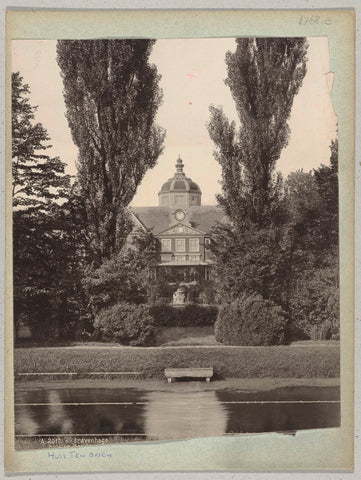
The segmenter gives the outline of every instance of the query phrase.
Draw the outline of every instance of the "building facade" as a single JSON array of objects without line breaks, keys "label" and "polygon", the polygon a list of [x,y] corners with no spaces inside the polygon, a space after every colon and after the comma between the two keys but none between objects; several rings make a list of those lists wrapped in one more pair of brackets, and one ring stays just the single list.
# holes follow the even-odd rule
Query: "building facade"
[{"label": "building facade", "polygon": [[176,171],[173,177],[165,182],[158,193],[159,205],[155,207],[132,207],[131,212],[135,225],[151,232],[157,240],[158,260],[155,273],[156,278],[165,280],[169,283],[176,284],[198,283],[210,279],[212,265],[209,247],[212,240],[211,229],[218,222],[227,222],[226,218],[221,208],[215,205],[203,206],[201,202],[202,192],[198,185],[185,175],[182,159],[179,157],[176,163]]}]

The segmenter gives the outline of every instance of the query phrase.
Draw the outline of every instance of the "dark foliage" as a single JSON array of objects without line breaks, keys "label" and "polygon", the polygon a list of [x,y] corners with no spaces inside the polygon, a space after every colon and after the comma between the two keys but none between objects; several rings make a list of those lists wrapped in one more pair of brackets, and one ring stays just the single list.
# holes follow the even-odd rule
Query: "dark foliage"
[{"label": "dark foliage", "polygon": [[71,202],[70,176],[64,174],[65,164],[58,158],[51,158],[43,152],[49,147],[47,130],[39,123],[34,124],[34,113],[37,107],[31,106],[28,96],[31,92],[19,73],[12,73],[12,131],[13,215],[13,270],[14,292],[14,328],[16,341],[20,325],[27,325],[35,338],[50,338],[67,337],[74,334],[79,315],[78,304],[81,295],[78,288],[79,284],[78,265],[79,239],[76,226],[69,209]]},{"label": "dark foliage", "polygon": [[338,229],[339,225],[338,216],[339,211],[338,198],[338,139],[332,141],[330,147],[331,152],[329,165],[323,165],[314,171],[314,175],[318,191],[320,198],[323,215],[320,225],[320,239],[324,248],[330,247],[338,250]]},{"label": "dark foliage", "polygon": [[275,166],[283,148],[287,145],[289,134],[288,122],[294,98],[302,84],[306,69],[307,43],[305,39],[251,39],[238,39],[235,53],[228,53],[226,57],[228,72],[226,83],[230,88],[240,121],[240,129],[226,118],[221,108],[211,107],[211,119],[207,129],[217,148],[215,156],[222,168],[223,193],[218,199],[231,221],[231,225],[220,225],[215,229],[212,250],[215,263],[214,274],[219,297],[226,303],[237,302],[241,295],[255,293],[281,307],[292,320],[293,331],[314,338],[337,338],[339,321],[338,296],[338,179],[337,172],[338,154],[337,141],[332,141],[330,166],[322,166],[313,172],[298,171],[289,175],[286,181],[274,173]]},{"label": "dark foliage", "polygon": [[101,310],[95,319],[94,326],[101,331],[105,338],[111,341],[119,343],[123,345],[138,346],[146,346],[153,343],[155,330],[154,331],[153,318],[149,313],[149,309],[144,305],[134,305],[122,303],[105,309]]},{"label": "dark foliage", "polygon": [[294,231],[292,242],[292,255],[290,259],[290,266],[292,273],[292,280],[289,284],[289,308],[290,314],[296,326],[310,338],[317,339],[339,338],[339,267],[338,256],[339,252],[338,241],[338,145],[337,141],[332,141],[331,148],[330,166],[321,165],[311,176],[313,183],[313,192],[308,189],[302,193],[299,188],[295,191],[288,191],[290,211],[289,223]]},{"label": "dark foliage", "polygon": [[205,306],[188,304],[183,308],[179,308],[168,305],[154,305],[150,307],[150,313],[154,319],[155,325],[159,327],[168,327],[211,326],[215,323],[218,311],[217,307],[213,306]]},{"label": "dark foliage", "polygon": [[250,293],[257,292],[264,298],[272,300],[281,305],[287,302],[284,294],[288,271],[287,258],[287,245],[282,245],[283,230],[279,227],[270,228],[266,227],[260,228],[255,225],[250,225],[241,232],[236,231],[231,225],[218,225],[214,231],[214,241],[212,248],[214,263],[213,275],[216,288],[221,302],[230,302],[237,299],[244,292]]},{"label": "dark foliage", "polygon": [[81,283],[81,271],[85,259],[80,248],[81,239],[70,210],[66,208],[65,204],[61,207],[55,204],[44,211],[31,208],[15,211],[13,215],[13,267],[14,289],[14,317],[15,339],[21,325],[27,325],[31,330],[32,336],[39,339],[54,338],[82,338],[82,334],[89,330],[90,324]]},{"label": "dark foliage", "polygon": [[47,143],[50,139],[46,130],[40,123],[34,123],[34,117],[37,107],[31,105],[29,100],[30,90],[28,85],[23,83],[23,79],[17,71],[12,74],[12,186],[13,206],[25,208],[30,207],[44,207],[57,200],[66,198],[70,184],[70,176],[64,174],[65,164],[57,157],[52,158],[43,152],[52,146]]},{"label": "dark foliage", "polygon": [[[273,301],[284,309],[292,320],[294,333],[298,331],[301,336],[315,339],[338,338],[339,333],[338,228],[337,191],[335,185],[338,173],[332,172],[334,167],[321,166],[315,173],[299,171],[290,174],[285,183],[284,194],[279,204],[283,213],[282,222],[264,227],[250,224],[241,233],[230,226],[219,225],[215,231],[215,241],[212,246],[215,263],[214,272],[218,292],[223,301],[230,302],[237,299],[243,292],[256,292],[266,299]],[[320,189],[316,174],[322,171],[322,178],[332,180],[324,193]],[[330,191],[334,194],[332,201]]]},{"label": "dark foliage", "polygon": [[167,281],[163,279],[158,278],[149,282],[148,293],[148,302],[153,305],[154,304],[167,304],[171,302],[174,293],[177,289],[177,285],[170,285]]},{"label": "dark foliage", "polygon": [[154,238],[152,235],[139,230],[133,232],[132,237],[128,239],[128,244],[123,247],[118,253],[113,255],[102,263],[98,268],[92,265],[84,267],[83,285],[88,301],[88,309],[90,314],[94,316],[102,309],[121,303],[139,304],[146,303],[149,293],[149,287],[152,282],[152,268],[155,261],[156,249]]},{"label": "dark foliage", "polygon": [[244,228],[244,222],[269,223],[269,214],[273,212],[273,200],[277,200],[278,186],[278,179],[273,176],[275,165],[283,148],[288,144],[289,132],[287,122],[291,112],[294,98],[301,86],[306,70],[306,59],[307,43],[304,38],[239,38],[235,41],[237,45],[235,53],[228,52],[226,56],[228,71],[226,82],[234,99],[241,127],[237,129],[235,122],[229,122],[221,108],[210,107],[211,117],[208,127],[209,133],[217,148],[215,157],[222,167],[223,193],[217,198],[236,227]]},{"label": "dark foliage", "polygon": [[279,345],[285,343],[285,338],[287,319],[286,315],[280,307],[256,294],[243,293],[240,298],[228,304],[224,304],[220,309],[215,327],[216,340],[227,345],[252,345],[256,346]]},{"label": "dark foliage", "polygon": [[60,40],[57,45],[57,59],[63,79],[64,87],[64,97],[67,110],[67,118],[74,142],[79,147],[78,170],[78,180],[85,206],[88,234],[91,238],[94,258],[98,264],[117,252],[123,245],[131,228],[126,212],[126,208],[133,198],[139,185],[148,169],[153,168],[161,152],[165,134],[161,128],[155,125],[155,117],[162,100],[162,95],[158,85],[160,77],[155,66],[148,62],[155,40]]},{"label": "dark foliage", "polygon": [[294,322],[295,326],[309,338],[316,340],[331,339],[339,339],[339,328],[340,322],[338,276],[338,270],[334,259],[330,262],[330,266],[325,265],[321,268],[309,268],[302,273],[296,276],[289,304],[290,309],[290,313]]}]

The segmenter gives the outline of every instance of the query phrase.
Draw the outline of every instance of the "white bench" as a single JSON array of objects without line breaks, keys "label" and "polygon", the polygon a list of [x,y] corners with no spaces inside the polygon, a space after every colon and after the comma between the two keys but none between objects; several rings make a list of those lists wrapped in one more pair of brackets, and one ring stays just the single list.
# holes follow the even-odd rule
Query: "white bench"
[{"label": "white bench", "polygon": [[164,370],[165,376],[170,384],[177,378],[205,378],[206,382],[210,382],[210,380],[213,375],[213,366],[208,368],[168,368]]}]

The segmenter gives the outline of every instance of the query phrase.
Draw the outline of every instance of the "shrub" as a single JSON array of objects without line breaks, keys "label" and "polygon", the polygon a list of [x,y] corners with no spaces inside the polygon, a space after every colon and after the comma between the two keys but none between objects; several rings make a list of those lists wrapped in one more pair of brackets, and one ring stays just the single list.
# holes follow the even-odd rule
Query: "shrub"
[{"label": "shrub", "polygon": [[95,320],[94,324],[95,328],[99,328],[105,337],[124,345],[139,346],[145,346],[153,343],[155,331],[153,319],[149,312],[149,308],[144,305],[134,305],[122,303],[100,311]]},{"label": "shrub", "polygon": [[83,286],[86,298],[89,306],[89,310],[96,315],[100,310],[108,308],[113,305],[122,303],[135,304],[144,304],[147,300],[147,292],[149,284],[151,280],[151,273],[155,252],[153,244],[154,239],[151,234],[147,234],[143,232],[135,231],[120,251],[103,261],[100,266],[96,267],[89,265],[84,269]]},{"label": "shrub", "polygon": [[192,304],[188,304],[190,305],[186,305],[184,309],[179,312],[181,312],[182,326],[209,326],[214,325],[217,318],[218,308],[213,306],[203,306]]},{"label": "shrub", "polygon": [[159,305],[154,305],[150,307],[149,312],[152,317],[154,322],[157,327],[166,326],[177,326],[177,309],[167,304],[157,304]]},{"label": "shrub", "polygon": [[266,300],[258,294],[247,294],[243,293],[240,298],[228,304],[222,306],[219,312],[215,327],[216,340],[222,343],[230,345],[252,345],[256,346],[267,345],[277,345],[285,343],[285,333],[287,321],[286,316],[280,307],[270,301]]},{"label": "shrub", "polygon": [[147,298],[149,303],[153,305],[159,303],[165,304],[169,304],[172,300],[173,294],[177,287],[169,285],[166,281],[160,279],[156,279],[148,283],[148,293]]},{"label": "shrub", "polygon": [[338,269],[335,267],[326,267],[310,272],[305,272],[304,276],[298,279],[295,290],[290,300],[290,310],[292,318],[299,329],[306,335],[313,340],[339,339],[339,300],[338,277]]},{"label": "shrub", "polygon": [[175,307],[168,305],[153,305],[149,310],[154,320],[155,325],[159,327],[177,327],[200,326],[213,326],[216,320],[218,311],[216,306],[203,306],[195,304],[189,304],[183,308]]},{"label": "shrub", "polygon": [[214,282],[211,280],[202,280],[200,283],[200,292],[199,296],[201,303],[212,305],[216,303],[217,297],[217,293],[215,289]]}]

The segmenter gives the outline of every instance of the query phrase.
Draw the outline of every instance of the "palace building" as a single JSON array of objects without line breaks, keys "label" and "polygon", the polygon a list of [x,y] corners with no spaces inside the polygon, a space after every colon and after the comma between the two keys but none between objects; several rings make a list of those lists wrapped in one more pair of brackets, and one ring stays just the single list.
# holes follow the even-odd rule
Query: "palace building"
[{"label": "palace building", "polygon": [[132,207],[131,212],[135,225],[151,232],[155,236],[158,246],[158,260],[156,270],[156,278],[165,280],[170,283],[194,283],[210,279],[212,263],[210,257],[209,246],[211,242],[211,229],[218,222],[226,222],[227,220],[221,208],[215,205],[201,205],[202,192],[199,185],[185,175],[182,159],[178,157],[176,165],[176,171],[173,177],[165,182],[158,193],[159,206],[153,207]]}]

